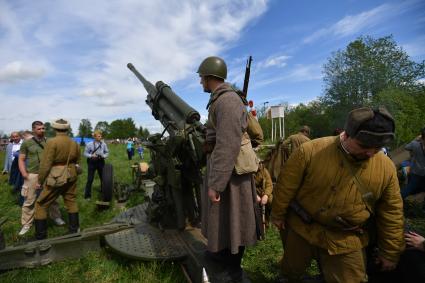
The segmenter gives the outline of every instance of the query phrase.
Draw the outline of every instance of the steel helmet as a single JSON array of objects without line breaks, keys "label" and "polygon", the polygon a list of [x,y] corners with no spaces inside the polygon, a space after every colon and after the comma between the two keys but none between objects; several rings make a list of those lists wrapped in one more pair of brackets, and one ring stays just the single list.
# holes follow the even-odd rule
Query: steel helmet
[{"label": "steel helmet", "polygon": [[220,58],[215,56],[211,56],[203,60],[198,69],[197,73],[201,76],[214,76],[220,78],[224,80],[227,78],[227,68],[226,64],[223,59]]}]

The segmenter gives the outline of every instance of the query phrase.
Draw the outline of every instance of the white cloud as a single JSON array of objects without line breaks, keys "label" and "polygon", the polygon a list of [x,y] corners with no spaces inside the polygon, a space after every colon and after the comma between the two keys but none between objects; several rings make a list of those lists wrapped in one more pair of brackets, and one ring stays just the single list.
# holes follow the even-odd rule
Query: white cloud
[{"label": "white cloud", "polygon": [[82,96],[91,97],[104,97],[112,95],[112,94],[103,88],[92,89],[90,88],[85,90],[81,93]]},{"label": "white cloud", "polygon": [[265,79],[261,79],[256,82],[255,87],[261,87],[283,81],[288,82],[297,82],[317,80],[321,80],[323,76],[321,72],[321,64],[310,64],[306,65],[302,64],[298,64],[293,67],[288,68],[288,72],[278,74],[274,74],[267,73],[262,75],[268,77]]},{"label": "white cloud", "polygon": [[15,61],[7,64],[3,67],[0,67],[0,82],[6,83],[10,83],[27,80],[41,78],[45,74],[46,70],[41,66],[32,65],[32,64],[19,61]]},{"label": "white cloud", "polygon": [[[75,119],[88,118],[95,120],[105,120],[124,117],[145,111],[150,112],[144,102],[146,93],[140,83],[126,67],[127,62],[131,62],[153,83],[160,79],[169,84],[193,76],[197,65],[204,57],[223,53],[238,40],[246,26],[265,12],[268,4],[268,0],[219,0],[201,1],[197,0],[151,1],[105,1],[97,0],[53,1],[29,1],[0,2],[0,51],[0,66],[15,62],[22,62],[19,69],[15,65],[15,72],[5,72],[1,78],[10,80],[14,77],[16,87],[0,88],[0,99],[9,101],[0,105],[0,119],[6,116],[12,105],[20,105],[28,114],[1,124],[0,129],[7,130],[25,127],[35,117],[44,118],[61,116]],[[28,93],[23,90],[17,77],[39,79],[30,81],[36,91]],[[47,91],[55,95],[46,96]],[[151,121],[140,121],[147,124]]]},{"label": "white cloud", "polygon": [[350,15],[346,16],[334,24],[329,27],[320,29],[307,37],[302,41],[305,43],[310,43],[324,37],[342,37],[352,35],[359,32],[363,29],[373,27],[379,23],[393,11],[391,6],[388,4],[384,4],[368,11],[363,12],[356,15]]},{"label": "white cloud", "polygon": [[271,56],[262,61],[261,61],[257,64],[257,68],[280,67],[284,67],[288,64],[287,63],[286,61],[291,58],[291,56],[283,55],[278,55],[276,56]]}]

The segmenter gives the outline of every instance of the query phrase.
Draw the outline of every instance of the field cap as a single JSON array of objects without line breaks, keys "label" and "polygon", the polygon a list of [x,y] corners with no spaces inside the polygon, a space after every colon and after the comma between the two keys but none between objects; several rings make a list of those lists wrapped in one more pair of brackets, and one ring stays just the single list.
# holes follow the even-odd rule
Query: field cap
[{"label": "field cap", "polygon": [[393,118],[386,108],[380,106],[380,107],[373,109],[369,107],[364,107],[352,110],[349,114],[344,128],[346,133],[351,137],[357,140],[365,147],[382,147],[388,144],[394,140],[395,123]]}]

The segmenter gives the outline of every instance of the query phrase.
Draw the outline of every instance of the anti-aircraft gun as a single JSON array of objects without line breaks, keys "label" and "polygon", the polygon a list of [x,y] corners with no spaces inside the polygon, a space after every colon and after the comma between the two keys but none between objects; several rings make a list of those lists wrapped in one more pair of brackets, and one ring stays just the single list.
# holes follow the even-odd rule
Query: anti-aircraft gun
[{"label": "anti-aircraft gun", "polygon": [[[162,134],[152,135],[144,145],[151,150],[151,161],[149,173],[155,183],[154,190],[150,199],[146,212],[149,222],[156,223],[160,226],[158,227],[184,229],[186,225],[186,219],[193,225],[198,224],[200,219],[200,187],[202,180],[201,169],[205,162],[205,156],[202,149],[205,135],[205,127],[200,121],[200,114],[177,95],[173,91],[169,86],[160,80],[154,85],[138,72],[130,62],[127,66],[142,83],[148,94],[146,100],[147,105],[151,108],[152,114],[164,127]],[[168,132],[169,137],[164,137],[164,132]]]}]

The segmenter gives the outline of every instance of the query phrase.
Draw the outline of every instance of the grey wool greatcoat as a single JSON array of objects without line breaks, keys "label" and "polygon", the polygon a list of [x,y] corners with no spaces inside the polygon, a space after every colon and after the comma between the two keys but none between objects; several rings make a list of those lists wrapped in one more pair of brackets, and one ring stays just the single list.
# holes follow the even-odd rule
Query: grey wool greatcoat
[{"label": "grey wool greatcoat", "polygon": [[[246,246],[255,244],[257,240],[255,221],[253,193],[255,186],[253,174],[237,175],[234,170],[235,162],[240,150],[243,131],[247,129],[247,111],[240,97],[227,83],[223,83],[212,93],[209,105],[209,112],[207,128],[207,142],[215,143],[214,149],[207,157],[207,169],[202,192],[202,233],[208,240],[208,251],[217,252],[224,249],[230,249],[233,254],[238,253],[239,246]],[[213,204],[208,197],[208,188],[220,192],[220,202]]]}]

